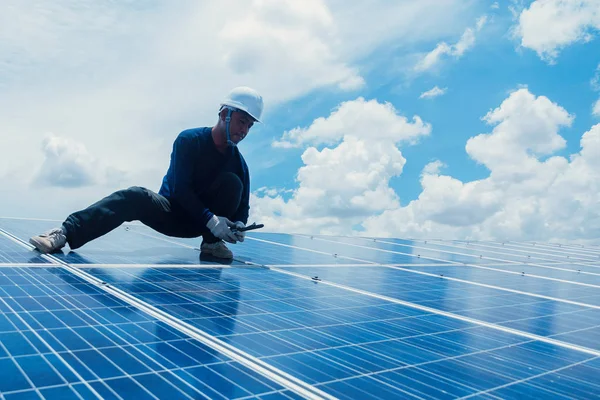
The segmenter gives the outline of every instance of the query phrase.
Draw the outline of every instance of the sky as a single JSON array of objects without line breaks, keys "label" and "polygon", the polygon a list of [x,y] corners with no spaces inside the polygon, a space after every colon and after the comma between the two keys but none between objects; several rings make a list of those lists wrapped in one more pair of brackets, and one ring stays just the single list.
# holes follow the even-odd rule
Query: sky
[{"label": "sky", "polygon": [[3,0],[0,11],[0,216],[61,220],[116,190],[139,185],[158,192],[169,162],[173,141],[183,129],[215,125],[219,102],[232,87],[243,85],[257,89],[265,99],[264,123],[255,125],[239,147],[249,165],[252,185],[250,220],[265,224],[265,231],[275,232],[433,239],[546,241],[600,245],[600,0],[419,0],[351,2],[336,0],[169,1],[155,0],[116,2],[108,0]]}]

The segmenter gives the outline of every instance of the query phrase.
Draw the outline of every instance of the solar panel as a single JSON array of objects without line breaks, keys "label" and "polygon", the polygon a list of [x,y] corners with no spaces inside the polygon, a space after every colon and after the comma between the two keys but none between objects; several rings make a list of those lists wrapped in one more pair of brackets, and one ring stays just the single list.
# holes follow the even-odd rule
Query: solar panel
[{"label": "solar panel", "polygon": [[27,243],[28,237],[56,226],[56,221],[5,219],[0,219],[0,394],[4,398],[233,398],[289,399],[502,398],[592,398],[600,391],[600,248],[533,243],[382,239],[248,232],[246,242],[231,247],[236,257],[229,263],[199,255],[200,239],[168,238],[138,224],[125,225],[73,252],[67,250],[48,256],[38,255]]}]

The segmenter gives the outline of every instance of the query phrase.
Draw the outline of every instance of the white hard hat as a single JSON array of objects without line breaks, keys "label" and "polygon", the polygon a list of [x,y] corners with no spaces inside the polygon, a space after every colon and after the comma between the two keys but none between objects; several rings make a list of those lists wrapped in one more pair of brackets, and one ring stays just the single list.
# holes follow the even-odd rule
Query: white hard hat
[{"label": "white hard hat", "polygon": [[263,109],[263,100],[261,95],[255,90],[249,87],[241,86],[242,87],[237,87],[230,91],[228,95],[220,104],[222,110],[222,106],[229,106],[247,113],[258,122],[262,122],[260,120]]}]

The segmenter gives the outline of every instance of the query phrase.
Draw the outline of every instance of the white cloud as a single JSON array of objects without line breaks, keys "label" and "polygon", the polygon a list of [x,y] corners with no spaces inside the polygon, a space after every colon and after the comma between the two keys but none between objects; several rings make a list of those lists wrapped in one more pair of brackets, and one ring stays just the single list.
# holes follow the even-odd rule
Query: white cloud
[{"label": "white cloud", "polygon": [[493,9],[499,9],[499,4],[498,2],[494,2],[490,7]]},{"label": "white cloud", "polygon": [[594,103],[592,111],[592,114],[597,117],[600,117],[600,99]]},{"label": "white cloud", "polygon": [[[27,215],[43,210],[44,205],[25,207],[14,185],[20,185],[24,193],[34,198],[41,192],[26,186],[43,165],[37,151],[46,131],[57,132],[82,144],[100,161],[126,172],[122,185],[141,185],[157,190],[167,167],[172,144],[177,133],[186,128],[214,123],[216,115],[216,104],[231,87],[242,84],[257,87],[265,97],[267,122],[275,106],[324,87],[341,91],[353,91],[364,87],[366,83],[356,63],[379,48],[395,41],[405,47],[435,40],[455,30],[463,15],[472,13],[471,7],[458,0],[449,0],[440,4],[438,0],[388,2],[383,0],[352,4],[339,0],[301,2],[272,0],[203,2],[191,1],[111,2],[58,0],[51,2],[28,0],[5,0],[0,3],[0,126],[0,185],[10,183],[15,190],[0,199],[0,205],[7,215]],[[80,189],[77,195],[71,190],[70,198],[91,199],[107,190],[98,184]],[[64,204],[64,192],[44,188],[45,204]],[[246,158],[261,158],[266,147],[254,147],[251,141],[245,146],[255,152]],[[65,204],[59,217],[70,211]]]},{"label": "white cloud", "polygon": [[422,0],[418,1],[408,0],[400,0],[391,2],[387,0],[371,0],[367,2],[351,2],[344,0],[326,0],[336,23],[336,29],[339,34],[340,39],[336,48],[346,59],[357,59],[372,53],[373,49],[382,44],[388,46],[393,43],[395,47],[400,48],[418,43],[426,43],[454,33],[463,26],[464,20],[471,17],[477,10],[471,1],[457,0]]},{"label": "white cloud", "polygon": [[372,141],[377,140],[382,140],[394,143],[401,141],[413,141],[419,137],[431,131],[431,126],[423,122],[420,117],[414,116],[411,123],[406,117],[399,115],[390,103],[380,103],[376,100],[367,100],[359,96],[356,100],[344,102],[326,118],[318,118],[307,128],[298,127],[284,133],[281,140],[274,142],[272,146],[285,148],[294,147],[300,147],[306,144],[318,145],[325,144],[331,145],[346,137],[364,138]]},{"label": "white cloud", "polygon": [[[417,64],[415,67],[415,71],[425,71],[430,69],[436,66],[440,61],[443,55],[446,54],[452,55],[455,51],[453,47],[444,42],[437,44],[436,48],[423,57]],[[471,32],[470,28],[467,29]]]},{"label": "white cloud", "polygon": [[497,172],[521,174],[525,172],[522,167],[532,160],[531,155],[541,156],[550,154],[566,146],[566,141],[558,133],[560,126],[570,126],[574,118],[564,109],[543,96],[536,97],[524,87],[512,93],[500,106],[483,117],[486,122],[497,125],[490,134],[481,134],[468,140],[466,146],[467,153],[475,160],[485,165],[491,170]]},{"label": "white cloud", "polygon": [[594,30],[600,29],[600,2],[596,0],[536,0],[530,4],[529,8],[521,10],[518,25],[514,27],[513,34],[519,38],[521,46],[536,51],[540,58],[550,63],[554,63],[561,49],[575,42],[590,42],[594,37]]},{"label": "white cloud", "polygon": [[[420,137],[429,135],[432,127],[415,115],[412,122],[399,115],[391,104],[360,98],[353,101],[344,102],[327,117],[317,119],[307,128],[298,128],[285,134],[281,143],[295,146],[328,144],[336,147],[326,147],[321,150],[309,146],[302,154],[303,165],[297,173],[298,187],[287,201],[280,196],[261,196],[259,192],[253,194],[251,207],[252,219],[264,221],[272,229],[303,231],[317,229],[323,232],[346,232],[369,215],[399,206],[398,196],[389,186],[390,179],[401,174],[406,161],[397,146],[398,142],[415,143]],[[304,225],[297,224],[298,219],[304,221]]]},{"label": "white cloud", "polygon": [[253,192],[256,194],[263,194],[270,197],[275,197],[280,194],[291,193],[294,191],[291,189],[285,189],[273,187],[260,187]]},{"label": "white cloud", "polygon": [[[599,64],[592,79],[590,83],[594,91],[600,91],[600,64]],[[600,117],[600,99],[599,99],[593,104],[592,109],[592,115],[596,117]]]},{"label": "white cloud", "polygon": [[415,71],[421,72],[433,69],[441,62],[444,55],[448,55],[457,59],[463,56],[465,52],[472,48],[474,46],[476,38],[475,33],[480,31],[487,21],[487,16],[483,16],[477,19],[475,28],[467,28],[462,35],[458,42],[452,45],[442,42],[437,45],[436,48],[424,56],[414,67]]},{"label": "white cloud", "polygon": [[599,64],[596,69],[595,73],[591,81],[590,82],[591,85],[593,90],[598,91],[600,91],[600,64]]},{"label": "white cloud", "polygon": [[114,185],[125,177],[123,172],[109,166],[105,166],[91,155],[83,144],[64,137],[57,136],[50,133],[45,136],[42,143],[43,162],[32,182],[34,185],[45,186],[54,186],[68,188],[74,188],[95,185]]},{"label": "white cloud", "polygon": [[419,97],[421,99],[431,99],[442,95],[446,93],[447,89],[448,88],[440,88],[436,85],[435,87],[427,91],[422,93]]},{"label": "white cloud", "polygon": [[[389,186],[389,178],[401,174],[406,161],[385,135],[377,139],[363,138],[355,131],[334,148],[325,148],[321,151],[309,147],[303,155],[304,165],[298,173],[299,186],[290,200],[252,195],[253,213],[273,231],[331,234],[352,233],[374,236],[460,239],[600,241],[600,124],[594,126],[581,137],[581,151],[567,158],[553,154],[566,146],[559,130],[571,125],[574,117],[558,104],[543,96],[536,96],[524,87],[514,91],[496,108],[488,112],[482,119],[493,126],[492,132],[475,136],[468,140],[466,147],[467,153],[491,171],[487,178],[466,182],[440,172],[445,165],[440,159],[424,166],[421,177],[422,192],[417,199],[402,207],[397,196]],[[354,126],[352,118],[339,119],[330,117],[322,120],[343,131]],[[361,224],[365,231],[355,230]]]},{"label": "white cloud", "polygon": [[440,170],[445,167],[446,167],[446,164],[445,164],[439,160],[436,160],[436,161],[428,163],[423,169],[423,173],[426,174],[431,174],[435,175],[439,174]]},{"label": "white cloud", "polygon": [[237,74],[255,74],[262,70],[286,74],[298,81],[313,82],[317,84],[337,84],[339,88],[350,90],[360,88],[364,81],[355,70],[341,62],[333,45],[337,40],[333,16],[323,0],[310,0],[299,2],[292,0],[254,0],[249,12],[240,18],[235,18],[225,23],[219,34],[220,48],[229,67]]},{"label": "white cloud", "polygon": [[487,22],[488,21],[488,17],[484,15],[485,16],[480,16],[476,21],[476,31],[480,31]]},{"label": "white cloud", "polygon": [[338,87],[343,90],[350,91],[357,90],[365,86],[366,84],[365,80],[361,76],[355,75],[353,75],[344,80],[342,80],[338,83]]},{"label": "white cloud", "polygon": [[519,89],[511,94],[500,106],[486,115],[485,119],[496,126],[491,133],[471,138],[467,144],[467,153],[490,169],[490,177],[470,182],[463,182],[450,176],[441,175],[432,168],[424,173],[421,180],[423,190],[419,197],[405,207],[387,211],[366,219],[364,225],[368,234],[385,236],[463,238],[469,239],[560,240],[598,240],[600,236],[600,215],[597,210],[600,199],[600,160],[600,125],[596,125],[582,136],[580,152],[568,158],[553,156],[541,161],[540,155],[549,155],[564,146],[564,141],[557,133],[562,127],[571,125],[572,117],[563,108],[542,96],[536,97],[526,89]]}]

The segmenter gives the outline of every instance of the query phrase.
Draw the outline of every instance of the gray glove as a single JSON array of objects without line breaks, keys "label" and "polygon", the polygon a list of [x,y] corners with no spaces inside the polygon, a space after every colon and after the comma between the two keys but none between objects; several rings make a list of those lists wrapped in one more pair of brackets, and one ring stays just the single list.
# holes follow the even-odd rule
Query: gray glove
[{"label": "gray glove", "polygon": [[234,223],[225,217],[213,215],[213,217],[208,221],[206,225],[214,236],[220,239],[230,243],[236,243],[237,239],[236,235],[231,231],[230,227],[234,227]]},{"label": "gray glove", "polygon": [[239,242],[243,242],[245,238],[245,232],[243,231],[237,231],[236,229],[242,228],[246,227],[244,223],[240,221],[236,221],[234,224],[233,230],[236,237]]}]

